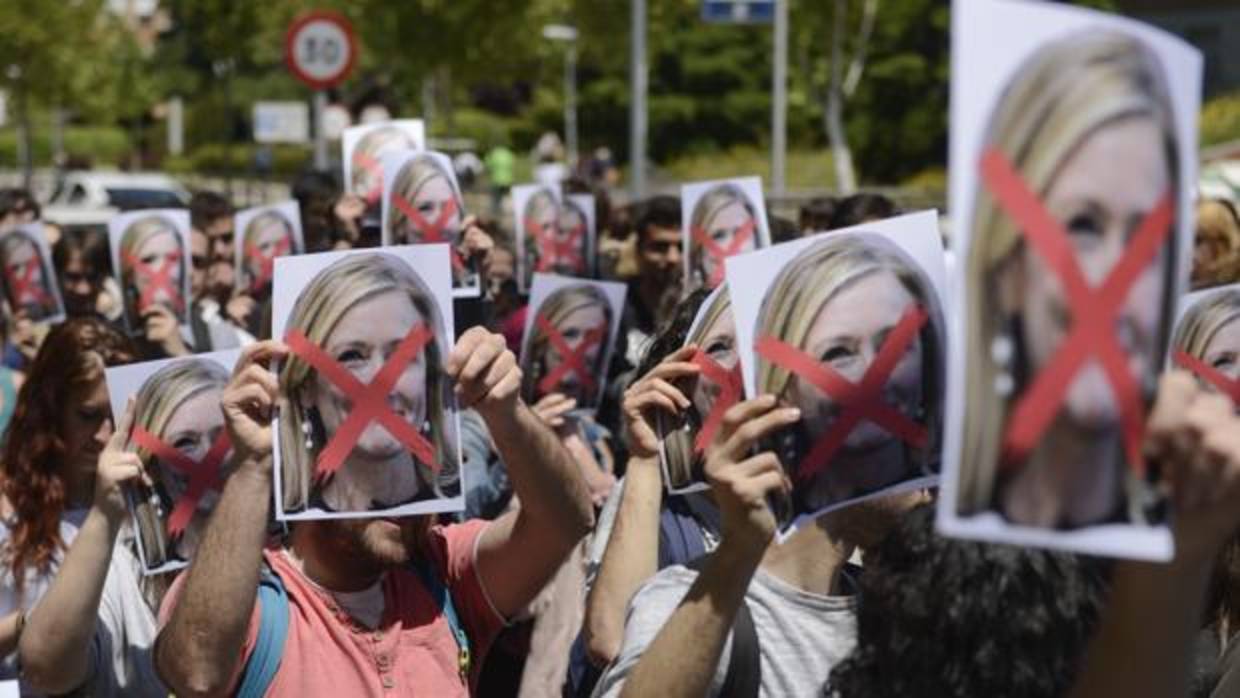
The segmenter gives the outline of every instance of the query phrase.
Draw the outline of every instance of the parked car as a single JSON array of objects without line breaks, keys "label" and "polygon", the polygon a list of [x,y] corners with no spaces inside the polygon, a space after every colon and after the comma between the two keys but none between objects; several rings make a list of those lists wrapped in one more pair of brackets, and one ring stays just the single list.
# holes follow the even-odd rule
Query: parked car
[{"label": "parked car", "polygon": [[86,227],[105,226],[110,218],[120,212],[148,208],[182,208],[188,206],[189,192],[175,180],[167,175],[159,173],[140,173],[97,171],[68,172],[57,186],[43,210],[44,220],[66,227]]}]

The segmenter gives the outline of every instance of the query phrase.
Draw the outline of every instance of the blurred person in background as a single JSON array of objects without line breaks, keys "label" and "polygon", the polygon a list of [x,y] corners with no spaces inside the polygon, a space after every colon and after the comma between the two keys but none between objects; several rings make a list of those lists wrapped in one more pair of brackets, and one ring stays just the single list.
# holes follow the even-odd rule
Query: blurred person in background
[{"label": "blurred person in background", "polygon": [[682,261],[681,208],[679,198],[669,196],[654,196],[642,205],[635,224],[636,278],[630,279],[620,341],[628,346],[617,347],[630,365],[638,365],[651,338],[679,298],[684,272]]},{"label": "blurred person in background", "polygon": [[84,229],[71,229],[66,232],[52,248],[53,263],[56,269],[62,297],[68,317],[101,317],[114,324],[119,323],[121,311],[119,288],[112,277],[106,235],[96,231]]},{"label": "blurred person in background", "polygon": [[344,194],[334,177],[328,173],[317,171],[309,171],[302,174],[293,182],[291,195],[298,203],[307,253],[354,248],[361,240],[361,219],[365,209],[365,202],[360,196]]},{"label": "blurred person in background", "polygon": [[39,205],[33,196],[28,190],[20,188],[2,188],[0,192],[0,233],[14,226],[33,222],[39,220],[41,213]]},{"label": "blurred person in background", "polygon": [[837,201],[834,197],[826,196],[820,196],[810,200],[800,207],[798,223],[802,234],[806,235],[827,230],[831,227],[831,223],[837,206]]},{"label": "blurred person in background", "polygon": [[488,151],[485,157],[485,167],[491,190],[491,212],[493,216],[502,216],[502,202],[515,180],[514,168],[515,164],[515,155],[505,144],[498,143]]},{"label": "blurred person in background", "polygon": [[1223,198],[1201,199],[1196,206],[1196,229],[1191,278],[1192,288],[1197,289],[1240,281],[1240,215],[1232,202]]},{"label": "blurred person in background", "polygon": [[838,201],[831,219],[829,229],[833,230],[857,225],[867,222],[882,220],[898,215],[902,212],[895,202],[882,194],[862,192],[848,196]]}]

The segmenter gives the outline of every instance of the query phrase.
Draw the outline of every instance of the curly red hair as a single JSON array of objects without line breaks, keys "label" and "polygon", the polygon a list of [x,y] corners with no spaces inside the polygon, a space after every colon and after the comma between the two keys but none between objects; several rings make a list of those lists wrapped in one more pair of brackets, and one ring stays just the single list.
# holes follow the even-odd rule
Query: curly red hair
[{"label": "curly red hair", "polygon": [[59,522],[64,510],[66,497],[65,468],[66,449],[60,430],[63,411],[103,380],[103,368],[135,360],[132,346],[126,337],[99,319],[86,317],[70,320],[52,329],[28,369],[26,380],[18,394],[12,418],[8,425],[0,458],[0,490],[14,510],[14,521],[4,553],[4,562],[9,565],[17,592],[22,592],[27,568],[47,573],[57,552],[65,548],[59,533]]}]

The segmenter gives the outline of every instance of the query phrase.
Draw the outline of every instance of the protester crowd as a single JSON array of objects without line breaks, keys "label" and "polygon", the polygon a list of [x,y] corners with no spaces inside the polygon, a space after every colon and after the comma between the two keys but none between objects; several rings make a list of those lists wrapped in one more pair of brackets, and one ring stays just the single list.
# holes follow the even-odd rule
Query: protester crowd
[{"label": "protester crowd", "polygon": [[[900,267],[904,258],[838,230],[890,220],[905,212],[875,191],[808,200],[795,221],[752,207],[738,185],[703,195],[715,217],[730,206],[751,219],[703,242],[695,207],[669,194],[614,205],[612,155],[602,147],[572,173],[550,153],[538,155],[568,194],[590,194],[594,210],[575,214],[594,231],[583,276],[624,285],[612,349],[591,354],[552,331],[544,343],[580,357],[575,382],[547,388],[547,366],[527,358],[535,323],[522,259],[529,222],[498,215],[512,194],[512,153],[503,148],[468,166],[471,181],[487,168],[490,209],[466,212],[459,193],[442,217],[461,219],[450,249],[449,285],[481,287],[449,301],[456,331],[441,350],[432,341],[419,375],[456,401],[463,490],[458,493],[437,468],[415,474],[427,498],[461,496],[463,512],[293,520],[277,514],[328,506],[309,481],[290,492],[288,478],[342,428],[324,427],[325,409],[294,404],[289,375],[314,375],[291,331],[274,332],[277,297],[270,267],[240,266],[234,202],[218,191],[197,191],[189,202],[189,306],[136,301],[104,232],[42,223],[37,200],[25,189],[0,189],[0,242],[40,231],[64,314],[50,319],[11,301],[40,278],[38,266],[5,267],[3,361],[0,365],[0,676],[24,696],[745,696],[1238,696],[1240,689],[1240,395],[1227,393],[1239,359],[1211,359],[1222,380],[1206,380],[1178,358],[1194,351],[1191,329],[1172,340],[1182,351],[1148,392],[1139,453],[1170,510],[1171,561],[1102,558],[1047,546],[1003,544],[945,536],[936,525],[937,486],[905,487],[823,508],[794,493],[801,434],[813,408],[764,390],[746,400],[739,392],[740,339],[732,317],[720,250],[822,241],[797,260],[869,270],[839,283],[791,272],[779,297],[801,318],[851,287],[887,274],[895,283],[863,287],[867,297],[907,296],[916,309],[922,364],[943,362],[943,314],[921,276]],[[148,439],[157,410],[110,400],[108,369],[237,349],[233,370],[176,375],[208,392],[201,419],[167,455]],[[301,233],[286,255],[384,248],[372,197],[327,172],[308,172],[290,183]],[[169,508],[158,496],[151,459],[212,458],[221,484],[207,489],[186,471],[194,552],[179,570],[157,571],[141,512]],[[1240,216],[1232,200],[1200,199],[1191,258],[1193,288],[1210,289],[1240,283]],[[850,370],[862,391],[896,329],[882,325]],[[309,323],[347,302],[327,284],[292,312]],[[839,468],[874,465],[880,457],[849,442],[842,446]],[[929,369],[916,390],[923,403],[945,391]],[[420,433],[446,454],[441,425],[427,415]],[[369,363],[364,349],[345,347],[326,361]],[[407,289],[382,269],[373,295]],[[786,530],[788,507],[814,512],[808,522]],[[354,280],[367,274],[359,254],[341,267]],[[570,288],[588,301],[609,322],[607,301]],[[432,325],[435,309],[417,304],[408,311]],[[856,301],[836,314],[870,321]],[[1078,215],[1063,225],[1103,237]],[[717,410],[704,409],[730,389],[737,393]]]}]

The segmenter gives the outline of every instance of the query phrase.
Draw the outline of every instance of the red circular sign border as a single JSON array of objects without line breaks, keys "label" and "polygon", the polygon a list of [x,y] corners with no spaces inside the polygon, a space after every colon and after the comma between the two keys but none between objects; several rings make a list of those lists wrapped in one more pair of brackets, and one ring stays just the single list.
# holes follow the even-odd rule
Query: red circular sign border
[{"label": "red circular sign border", "polygon": [[[344,16],[337,12],[325,10],[316,10],[298,17],[286,32],[284,57],[286,64],[295,77],[314,89],[326,89],[334,86],[344,80],[350,73],[355,63],[357,56],[356,38],[352,26]],[[294,38],[306,25],[315,21],[326,21],[337,25],[345,35],[347,42],[348,57],[342,69],[337,75],[325,80],[316,79],[304,72],[297,63],[294,56]]]}]

